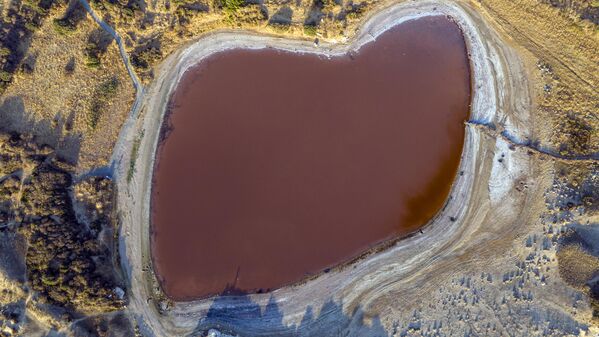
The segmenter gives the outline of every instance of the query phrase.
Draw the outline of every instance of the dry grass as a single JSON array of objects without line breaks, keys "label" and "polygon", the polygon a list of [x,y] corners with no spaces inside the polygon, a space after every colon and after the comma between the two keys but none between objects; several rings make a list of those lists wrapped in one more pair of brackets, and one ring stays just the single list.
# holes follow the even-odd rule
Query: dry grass
[{"label": "dry grass", "polygon": [[[81,22],[73,33],[59,34],[53,27],[53,19],[61,16],[63,11],[55,10],[34,35],[27,54],[35,58],[35,66],[32,72],[17,72],[12,83],[2,97],[3,128],[40,135],[42,141],[58,148],[60,153],[72,161],[77,161],[79,171],[106,164],[121,126],[127,115],[134,96],[134,91],[115,44],[111,44],[102,58],[102,65],[96,68],[84,65],[84,53],[89,35],[99,28],[89,17]],[[108,97],[101,93],[102,85],[114,78],[120,83],[119,87]],[[74,68],[69,72],[67,65],[74,60]]]},{"label": "dry grass", "polygon": [[534,125],[535,137],[542,145],[550,147],[565,155],[589,154],[599,152],[599,120],[597,113],[599,105],[599,31],[596,25],[535,0],[486,0],[480,2],[480,7],[490,19],[500,26],[524,55],[528,55],[529,68],[533,79],[535,79],[534,88],[536,95],[536,110],[534,114]]},{"label": "dry grass", "polygon": [[559,250],[557,254],[559,261],[559,267],[560,277],[573,286],[578,288],[583,289],[588,281],[599,271],[599,258],[589,254],[576,245],[568,245]]}]

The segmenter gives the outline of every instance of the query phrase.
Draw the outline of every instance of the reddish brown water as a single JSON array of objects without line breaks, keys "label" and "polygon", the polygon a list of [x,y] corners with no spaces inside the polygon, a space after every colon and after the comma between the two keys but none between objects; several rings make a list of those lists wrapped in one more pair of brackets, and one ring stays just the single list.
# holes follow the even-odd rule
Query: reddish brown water
[{"label": "reddish brown water", "polygon": [[351,55],[330,59],[271,50],[233,50],[214,55],[186,73],[172,99],[172,107],[168,122],[172,130],[158,148],[152,196],[152,249],[154,266],[164,291],[171,299],[184,300],[219,294],[228,289],[246,292],[265,291],[295,282],[348,260],[384,241],[417,230],[443,206],[458,166],[464,137],[464,123],[469,111],[470,86],[469,67],[464,40],[457,25],[443,17],[429,17],[401,24]]}]

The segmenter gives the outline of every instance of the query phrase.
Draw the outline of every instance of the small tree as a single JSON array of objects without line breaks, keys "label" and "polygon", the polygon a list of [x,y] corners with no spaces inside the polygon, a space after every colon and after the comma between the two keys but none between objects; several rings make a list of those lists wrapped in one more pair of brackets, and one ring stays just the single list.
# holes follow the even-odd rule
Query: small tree
[{"label": "small tree", "polygon": [[4,82],[10,82],[12,77],[12,76],[9,72],[2,70],[0,70],[0,80]]}]

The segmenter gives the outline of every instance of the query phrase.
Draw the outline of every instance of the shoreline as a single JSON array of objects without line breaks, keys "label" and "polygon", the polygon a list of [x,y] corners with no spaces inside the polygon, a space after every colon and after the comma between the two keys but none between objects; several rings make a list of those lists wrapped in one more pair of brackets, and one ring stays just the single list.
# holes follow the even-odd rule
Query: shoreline
[{"label": "shoreline", "polygon": [[[512,50],[496,50],[482,39],[480,29],[490,29],[481,19],[458,4],[442,1],[427,1],[416,3],[402,3],[380,10],[367,19],[354,38],[343,44],[329,44],[324,42],[318,47],[310,41],[292,40],[249,32],[229,31],[210,33],[183,47],[165,60],[158,70],[154,82],[147,88],[139,116],[124,138],[131,140],[136,138],[143,129],[144,136],[140,142],[137,169],[129,184],[127,180],[128,160],[119,160],[115,167],[122,221],[120,237],[121,262],[129,282],[130,310],[136,315],[141,329],[155,336],[190,333],[197,329],[207,330],[212,323],[208,322],[201,328],[197,323],[213,304],[211,299],[169,303],[166,310],[156,310],[160,303],[150,303],[147,298],[161,298],[152,269],[149,236],[149,218],[153,167],[163,119],[171,95],[186,70],[213,53],[233,48],[259,49],[264,48],[275,48],[292,52],[312,53],[329,57],[357,50],[391,27],[409,20],[432,15],[447,15],[461,27],[468,50],[472,84],[470,121],[485,124],[495,123],[502,124],[521,140],[530,133],[514,126],[527,124],[528,115],[508,115],[506,107],[511,99],[526,107],[531,104],[527,86],[523,88],[505,72],[507,68],[502,63],[508,61],[517,67],[519,62]],[[445,205],[423,228],[423,235],[417,232],[384,245],[384,249],[376,254],[369,253],[348,263],[295,285],[287,286],[269,293],[250,295],[254,302],[265,305],[273,295],[286,317],[297,320],[308,304],[321,302],[328,298],[338,299],[348,308],[367,305],[385,294],[387,284],[394,279],[409,279],[408,275],[428,260],[443,260],[448,254],[463,233],[481,225],[477,207],[488,208],[482,195],[502,194],[515,177],[509,177],[495,192],[490,189],[488,172],[498,171],[493,161],[495,152],[492,139],[485,138],[479,129],[467,125],[459,171],[465,172],[464,176],[457,175]],[[247,321],[248,326],[234,324],[224,329],[251,335],[266,335],[268,326],[258,327]],[[123,141],[115,149],[113,158],[129,158],[132,141]],[[518,158],[513,169],[521,170],[530,166],[525,158]],[[221,306],[236,306],[235,297],[218,301]],[[457,221],[450,221],[449,216],[456,217]],[[482,22],[478,28],[476,18]]]},{"label": "shoreline", "polygon": [[[472,90],[471,86],[469,61],[467,58],[467,50],[463,38],[463,33],[451,18],[441,15],[436,16],[428,16],[407,21],[392,27],[393,31],[405,25],[418,25],[422,26],[427,24],[416,22],[430,22],[420,20],[440,20],[453,28],[455,33],[461,39],[461,45],[458,49],[465,61],[464,65],[467,73],[465,82],[466,98],[459,121],[452,121],[453,125],[459,129],[458,134],[459,141],[455,148],[452,149],[452,154],[451,159],[447,159],[445,151],[438,154],[446,158],[439,162],[444,166],[447,161],[451,161],[450,168],[442,170],[444,177],[442,183],[433,183],[433,179],[422,186],[423,189],[431,184],[435,186],[435,192],[429,192],[426,198],[418,197],[422,200],[427,200],[416,208],[424,207],[427,211],[421,215],[418,221],[413,221],[401,220],[393,231],[361,245],[359,248],[355,248],[349,253],[341,255],[336,255],[336,259],[328,261],[326,264],[319,264],[318,268],[315,266],[296,277],[288,278],[283,282],[275,285],[271,284],[245,288],[242,285],[241,289],[213,291],[209,293],[178,295],[174,296],[174,294],[194,285],[190,284],[183,288],[170,286],[170,278],[169,274],[162,274],[160,270],[164,271],[168,264],[159,262],[161,254],[155,243],[160,242],[160,235],[156,235],[156,231],[166,231],[176,224],[172,222],[176,217],[176,213],[173,213],[170,219],[162,217],[164,222],[156,221],[157,207],[161,199],[155,189],[158,188],[157,182],[160,180],[159,175],[160,169],[163,164],[168,166],[164,159],[167,152],[163,152],[164,150],[165,142],[173,129],[173,111],[178,104],[173,100],[183,89],[181,88],[182,84],[191,80],[190,75],[195,74],[199,64],[192,65],[182,76],[182,80],[171,95],[164,114],[156,150],[156,160],[153,169],[153,177],[151,189],[150,218],[150,245],[152,268],[153,269],[162,291],[169,300],[175,302],[187,302],[211,299],[227,295],[241,294],[246,295],[252,295],[271,292],[286,287],[291,287],[298,286],[329,272],[336,272],[350,266],[354,263],[363,259],[371,255],[382,251],[395,244],[400,240],[410,237],[422,232],[424,226],[439,212],[449,203],[448,197],[451,187],[459,174],[458,169],[464,141],[465,129],[465,122],[469,119],[470,113],[470,98]],[[315,56],[305,53],[304,54],[281,51],[275,48],[256,51],[256,53],[270,53],[274,52],[281,55],[293,56],[310,57],[308,55],[323,62],[335,62],[353,57],[358,58],[369,49],[380,48],[375,46],[382,42],[382,38],[377,38],[377,41],[370,41],[340,56]],[[244,49],[233,49],[221,52],[223,54],[211,54],[211,62],[217,60],[220,56],[229,53],[235,53],[244,51]],[[212,240],[201,237],[205,231],[200,231],[193,236],[197,237],[197,242],[204,240]],[[321,244],[329,250],[333,249],[334,241],[331,237],[328,244]],[[404,76],[401,72],[388,84],[391,85],[398,80],[398,76]],[[208,270],[198,269],[198,276],[203,275]],[[428,139],[436,138],[436,133],[429,133]],[[185,124],[179,123],[175,128],[180,127],[184,128]],[[202,106],[203,101],[198,101],[195,106]],[[361,111],[366,111],[369,106],[364,106]],[[387,45],[393,44],[397,44],[397,42],[387,42]],[[390,30],[386,30],[383,34],[390,34]],[[231,245],[229,249],[236,249],[235,245]],[[437,43],[442,43],[443,37],[441,37]],[[282,256],[286,252],[278,250]],[[162,198],[162,202],[167,202],[168,199]],[[177,263],[177,260],[171,260],[171,263]],[[193,198],[193,196],[188,196],[183,199]],[[289,267],[294,264],[286,262]],[[418,133],[427,132],[421,129]],[[171,180],[171,183],[177,183],[176,180]],[[303,116],[300,112],[295,116]],[[211,261],[219,261],[212,257]],[[278,277],[276,272],[272,277]],[[239,277],[242,283],[244,277]],[[428,122],[434,123],[435,119]],[[171,147],[171,152],[176,147]],[[319,228],[313,228],[316,232]],[[350,231],[346,235],[352,235]],[[221,244],[227,245],[227,241]],[[203,64],[208,61],[202,60]],[[179,256],[178,260],[184,257]],[[180,144],[180,146],[185,146],[185,144]],[[197,259],[202,259],[198,255]],[[421,125],[422,128],[427,125]],[[259,237],[254,240],[260,240]],[[443,36],[438,34],[435,36]],[[405,162],[402,166],[406,166]],[[245,268],[247,272],[249,268]]]}]

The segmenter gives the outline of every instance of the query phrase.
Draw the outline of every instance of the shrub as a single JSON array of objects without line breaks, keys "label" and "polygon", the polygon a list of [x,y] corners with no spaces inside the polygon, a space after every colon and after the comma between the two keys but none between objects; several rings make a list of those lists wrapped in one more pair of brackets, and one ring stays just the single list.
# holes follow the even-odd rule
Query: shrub
[{"label": "shrub", "polygon": [[144,135],[144,134],[143,130],[139,137],[135,141],[132,148],[129,166],[129,169],[127,175],[127,182],[129,183],[131,180],[136,170],[135,165],[136,167],[136,162],[138,155],[139,147]]},{"label": "shrub", "polygon": [[304,34],[310,36],[316,36],[317,31],[317,27],[313,25],[304,25]]},{"label": "shrub", "polygon": [[95,98],[90,108],[88,115],[87,123],[89,127],[94,131],[99,121],[101,117],[102,111],[106,106],[108,104],[108,100],[116,93],[120,84],[118,78],[112,76],[112,78],[100,84],[100,86],[96,88]]},{"label": "shrub", "polygon": [[71,33],[75,31],[75,27],[69,20],[63,19],[58,19],[58,18],[53,20],[53,26],[56,32],[62,35],[66,35]]},{"label": "shrub", "polygon": [[46,286],[55,286],[61,283],[61,278],[59,277],[54,278],[50,276],[46,275],[42,275],[41,279],[42,283]]},{"label": "shrub", "polygon": [[[29,144],[19,139],[15,139],[16,144],[13,149],[25,152],[31,160],[28,165],[32,165],[32,172],[27,182],[21,188],[23,196],[20,200],[19,211],[30,219],[27,223],[22,223],[18,230],[27,240],[26,267],[30,288],[51,304],[82,311],[98,312],[122,309],[124,302],[118,299],[113,290],[117,286],[115,274],[107,271],[111,268],[112,252],[97,235],[102,229],[112,225],[111,211],[101,215],[85,225],[77,218],[69,192],[73,185],[70,166],[54,158],[39,153]],[[103,200],[103,206],[112,201],[112,185],[106,179],[105,184],[94,184],[89,199],[94,201]]]},{"label": "shrub", "polygon": [[36,23],[30,22],[26,22],[25,25],[26,29],[31,32],[32,32],[36,31],[39,27]]},{"label": "shrub", "polygon": [[0,57],[4,57],[9,55],[11,54],[11,50],[9,48],[3,47],[1,48],[0,49]]},{"label": "shrub", "polygon": [[225,11],[226,12],[230,13],[234,13],[236,11],[244,4],[244,0],[223,0],[223,7]]},{"label": "shrub", "polygon": [[123,9],[122,7],[122,12],[124,16],[129,17],[133,17],[134,15],[134,10],[128,7],[124,7]]},{"label": "shrub", "polygon": [[118,78],[114,77],[104,82],[100,85],[99,90],[100,95],[106,98],[115,94],[116,94],[119,84]]},{"label": "shrub", "polygon": [[12,77],[12,76],[9,72],[2,70],[0,70],[0,80],[4,82],[10,82]]},{"label": "shrub", "polygon": [[84,58],[84,64],[89,67],[94,69],[99,67],[101,63],[100,59],[95,55],[91,54],[86,54]]}]

